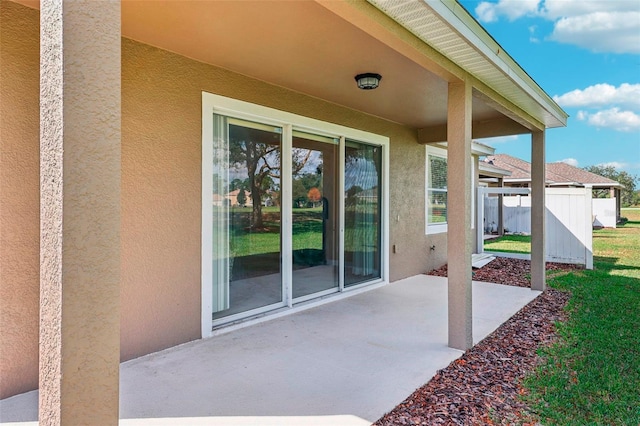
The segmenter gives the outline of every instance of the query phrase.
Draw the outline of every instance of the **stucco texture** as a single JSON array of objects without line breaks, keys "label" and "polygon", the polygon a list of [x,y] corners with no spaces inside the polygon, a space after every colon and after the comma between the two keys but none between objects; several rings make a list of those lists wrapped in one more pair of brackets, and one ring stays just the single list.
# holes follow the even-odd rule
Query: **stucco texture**
[{"label": "stucco texture", "polygon": [[40,308],[39,415],[41,424],[76,424],[117,425],[119,417],[120,297],[120,147],[121,17],[119,1],[102,2],[84,1],[43,2],[40,11],[41,32],[40,99]]},{"label": "stucco texture", "polygon": [[[424,272],[446,262],[446,234],[425,236],[425,148],[417,143],[416,130],[235,73],[127,39],[122,39],[122,54],[121,281],[121,359],[125,360],[195,339],[200,338],[201,207],[201,92],[206,91],[390,137],[390,247],[396,245],[396,253],[390,253],[390,276],[392,281]],[[16,311],[22,312],[29,305],[33,312],[24,318],[37,317],[38,296],[37,231],[37,168],[38,160],[37,139],[38,113],[37,98],[23,115],[31,117],[35,127],[31,150],[25,151],[27,142],[20,139],[15,142],[26,162],[34,168],[35,181],[19,183],[29,189],[11,190],[15,198],[25,197],[31,191],[36,199],[24,221],[35,230],[35,240],[24,244],[35,258],[32,275],[21,275],[19,287],[14,288]],[[37,91],[37,34],[28,47],[36,53],[35,62],[22,65],[34,74]],[[27,334],[21,333],[33,348],[37,346],[37,327]],[[24,37],[3,37],[3,56],[5,44],[18,44]],[[37,11],[22,11],[23,15],[34,14],[37,27]],[[22,266],[16,275],[29,268]],[[12,46],[22,51],[25,46]],[[6,329],[4,316],[1,326]],[[5,124],[3,120],[3,145]]]},{"label": "stucco texture", "polygon": [[39,270],[39,201],[39,35],[38,12],[8,1],[0,1],[0,398],[35,388],[38,384]]}]

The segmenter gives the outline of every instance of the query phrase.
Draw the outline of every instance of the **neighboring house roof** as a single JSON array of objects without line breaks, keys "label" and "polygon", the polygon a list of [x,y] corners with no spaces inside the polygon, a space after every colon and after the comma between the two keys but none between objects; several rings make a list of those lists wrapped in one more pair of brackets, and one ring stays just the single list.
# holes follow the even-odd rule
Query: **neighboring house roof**
[{"label": "neighboring house roof", "polygon": [[484,161],[489,164],[494,166],[511,172],[510,180],[531,180],[531,167],[530,163],[520,159],[503,154],[497,154],[495,155],[487,156]]},{"label": "neighboring house roof", "polygon": [[553,163],[547,163],[546,168],[555,174],[565,177],[570,181],[575,182],[579,182],[583,184],[592,184],[595,186],[615,186],[622,187],[623,185],[616,181],[582,169],[560,162]]},{"label": "neighboring house roof", "polygon": [[[558,162],[554,163],[547,163],[545,177],[546,183],[550,186],[578,186],[591,185],[594,187],[623,187],[620,183],[610,179],[564,163]],[[506,182],[531,182],[531,164],[524,160],[505,154],[488,155],[484,162],[496,167],[510,171],[511,175],[503,180]]]},{"label": "neighboring house roof", "polygon": [[488,162],[484,161],[480,161],[478,165],[480,177],[491,177],[498,178],[507,176],[511,176],[511,171],[503,169]]}]

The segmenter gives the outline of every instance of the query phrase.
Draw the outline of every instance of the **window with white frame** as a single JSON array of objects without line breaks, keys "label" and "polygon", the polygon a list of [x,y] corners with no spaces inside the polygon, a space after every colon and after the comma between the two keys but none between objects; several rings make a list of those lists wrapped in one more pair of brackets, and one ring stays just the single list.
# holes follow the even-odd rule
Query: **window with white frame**
[{"label": "window with white frame", "polygon": [[447,150],[440,148],[427,146],[426,154],[427,158],[426,165],[426,229],[427,234],[447,232]]},{"label": "window with white frame", "polygon": [[[432,234],[447,232],[447,198],[448,191],[447,186],[447,150],[442,148],[431,146],[426,146],[426,201],[425,205],[426,223],[426,234]],[[472,155],[470,179],[471,191],[471,229],[475,229],[475,197],[476,175],[477,173],[475,163],[479,157]]]}]

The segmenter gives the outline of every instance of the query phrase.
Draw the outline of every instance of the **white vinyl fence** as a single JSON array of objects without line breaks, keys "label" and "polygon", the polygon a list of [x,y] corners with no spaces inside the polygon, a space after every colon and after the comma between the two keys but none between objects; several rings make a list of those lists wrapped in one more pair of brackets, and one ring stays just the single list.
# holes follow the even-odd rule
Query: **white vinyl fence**
[{"label": "white vinyl fence", "polygon": [[[514,195],[516,196],[503,196],[503,224],[505,232],[531,234],[531,196]],[[499,200],[497,196],[484,197],[485,232],[489,233],[498,223],[499,219],[498,210]]]},{"label": "white vinyl fence", "polygon": [[594,198],[592,201],[593,226],[597,226],[615,228],[617,219],[616,212],[616,198]]},{"label": "white vinyl fence", "polygon": [[[530,217],[531,197],[527,196],[516,195],[514,196],[503,196],[503,216],[505,232],[531,234]],[[616,198],[592,198],[592,214],[593,226],[616,228]],[[490,231],[493,225],[497,226],[498,220],[498,196],[485,197],[484,207],[485,219],[484,226],[487,233]]]},{"label": "white vinyl fence", "polygon": [[[567,263],[581,264],[590,269],[593,267],[592,240],[592,197],[591,188],[546,188],[546,239],[545,244],[547,261]],[[503,214],[505,232],[531,234],[531,203],[532,199],[529,195],[503,196],[504,209]],[[487,195],[501,191],[508,193],[508,188],[478,188],[478,206],[479,214],[483,214],[483,218],[478,222],[484,224],[482,231],[478,231],[478,239],[486,231],[492,228],[498,221],[498,197]],[[477,246],[480,251],[483,244],[478,240]]]}]

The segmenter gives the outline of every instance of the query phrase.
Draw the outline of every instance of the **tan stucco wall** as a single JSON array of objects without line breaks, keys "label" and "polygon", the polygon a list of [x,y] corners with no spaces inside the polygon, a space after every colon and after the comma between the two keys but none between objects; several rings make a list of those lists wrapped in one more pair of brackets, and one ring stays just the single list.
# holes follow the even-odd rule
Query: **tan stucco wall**
[{"label": "tan stucco wall", "polygon": [[[201,190],[200,178],[201,144],[201,92],[205,91],[379,134],[390,137],[390,218],[390,244],[398,247],[397,253],[390,255],[391,280],[424,272],[443,263],[446,255],[446,235],[433,236],[431,240],[424,235],[424,190],[425,148],[417,143],[417,136],[414,130],[252,79],[126,39],[123,43],[123,174],[122,257],[123,265],[122,346],[125,359],[199,337]],[[436,250],[429,254],[430,244],[436,244]]]},{"label": "tan stucco wall", "polygon": [[[397,253],[390,253],[390,275],[392,281],[420,273],[441,265],[446,262],[446,234],[425,237],[424,197],[425,147],[418,144],[415,130],[237,74],[129,40],[124,39],[122,47],[122,120],[121,251],[121,353],[123,361],[200,337],[201,150],[201,92],[205,91],[387,136],[390,140],[390,246],[396,245]],[[34,99],[21,116],[36,126],[28,132],[14,130],[15,144],[20,146],[21,159],[35,174],[31,180],[20,178],[10,190],[19,205],[29,193],[34,202],[25,206],[26,211],[19,219],[4,213],[5,197],[1,218],[10,217],[13,229],[32,229],[35,234],[19,246],[34,259],[28,264],[17,268],[11,277],[2,275],[2,297],[4,310],[5,281],[11,283],[10,294],[17,298],[12,305],[15,312],[32,311],[23,318],[33,324],[30,332],[20,323],[20,342],[10,344],[33,347],[34,358],[27,366],[28,374],[37,378],[38,228],[38,107],[37,102],[38,64],[37,12],[9,4],[13,8],[21,8],[30,22],[20,26],[21,36],[6,37],[3,17],[2,52],[5,56],[5,44],[35,56],[30,63],[20,63],[21,72],[5,72],[13,78],[25,78],[27,68],[35,90]],[[4,150],[6,128],[13,128],[4,118],[5,99],[12,109],[25,98],[4,98],[5,65],[2,69],[3,95],[2,141]],[[27,46],[23,46],[25,28],[32,28],[35,34]],[[12,363],[16,362],[19,350],[11,351]],[[17,376],[12,371],[6,375],[20,381],[24,375]],[[5,335],[5,316],[0,325]],[[36,387],[32,380],[26,387]]]},{"label": "tan stucco wall", "polygon": [[39,272],[39,47],[38,12],[8,1],[0,1],[0,398],[35,388],[38,383]]}]

